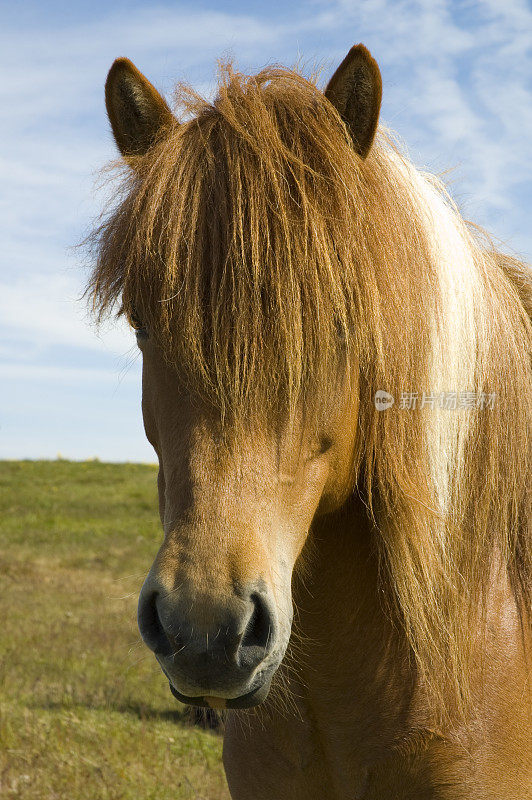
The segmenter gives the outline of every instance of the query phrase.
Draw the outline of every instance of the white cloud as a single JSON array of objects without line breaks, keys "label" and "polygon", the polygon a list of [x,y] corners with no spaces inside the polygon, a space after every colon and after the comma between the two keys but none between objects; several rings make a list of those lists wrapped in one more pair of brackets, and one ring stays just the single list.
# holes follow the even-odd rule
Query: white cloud
[{"label": "white cloud", "polygon": [[39,353],[54,345],[63,345],[107,352],[118,355],[128,352],[134,342],[132,333],[125,322],[106,325],[98,332],[90,323],[85,305],[80,299],[82,288],[80,280],[72,274],[61,274],[37,273],[28,277],[18,277],[12,282],[0,283],[0,325],[4,330],[8,329],[15,341],[37,346]]},{"label": "white cloud", "polygon": [[74,385],[88,382],[92,384],[106,382],[113,384],[119,384],[125,382],[132,382],[138,386],[140,381],[139,370],[136,366],[122,369],[120,373],[115,370],[94,369],[89,367],[78,368],[68,367],[27,365],[23,364],[0,363],[0,380],[11,381],[11,380],[24,381]]}]

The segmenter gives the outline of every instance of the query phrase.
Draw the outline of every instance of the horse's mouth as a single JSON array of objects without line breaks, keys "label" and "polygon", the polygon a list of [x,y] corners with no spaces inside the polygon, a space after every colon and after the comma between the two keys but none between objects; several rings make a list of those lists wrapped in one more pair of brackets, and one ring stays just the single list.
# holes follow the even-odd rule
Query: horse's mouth
[{"label": "horse's mouth", "polygon": [[259,704],[265,699],[270,689],[271,679],[269,679],[249,692],[238,697],[230,699],[206,696],[193,697],[187,696],[177,691],[169,680],[169,684],[171,692],[175,698],[184,704],[219,709],[238,709],[249,708]]}]

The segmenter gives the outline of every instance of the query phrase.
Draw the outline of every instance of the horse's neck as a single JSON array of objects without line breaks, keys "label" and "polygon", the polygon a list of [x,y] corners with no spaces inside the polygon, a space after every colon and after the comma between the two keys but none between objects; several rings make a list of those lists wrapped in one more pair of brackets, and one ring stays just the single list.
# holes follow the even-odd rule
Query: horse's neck
[{"label": "horse's neck", "polygon": [[331,796],[362,796],[367,774],[367,765],[383,759],[404,732],[410,714],[414,689],[414,676],[405,637],[392,623],[383,606],[378,588],[378,562],[372,546],[371,526],[361,505],[323,518],[314,524],[293,581],[295,612],[293,650],[288,657],[286,670],[303,725],[294,723],[290,739],[298,738],[297,746],[287,740],[286,746],[309,754],[309,760],[324,762],[331,784]]},{"label": "horse's neck", "polygon": [[317,521],[310,535],[308,545],[309,555],[303,580],[294,579],[294,599],[297,611],[296,631],[300,633],[310,668],[307,672],[303,663],[304,679],[313,702],[330,707],[331,703],[345,706],[346,697],[351,704],[349,718],[362,729],[366,725],[369,707],[374,723],[377,704],[387,716],[404,716],[413,688],[413,672],[405,636],[390,620],[390,610],[386,608],[379,585],[378,561],[373,542],[373,533],[364,506],[360,503]]},{"label": "horse's neck", "polygon": [[[332,797],[364,797],[372,764],[389,764],[378,779],[395,787],[404,771],[405,787],[415,778],[429,792],[418,796],[431,797],[427,775],[414,773],[405,753],[426,752],[435,774],[455,774],[457,787],[465,784],[470,771],[462,744],[470,734],[459,726],[445,735],[445,747],[435,730],[430,704],[416,678],[414,661],[401,626],[392,622],[393,613],[383,600],[377,558],[373,545],[374,534],[362,504],[318,521],[309,537],[307,563],[300,580],[296,572],[293,590],[297,610],[295,662],[290,672],[302,723],[293,723],[289,739],[297,740],[297,751],[321,756]],[[489,605],[493,604],[493,623],[479,675],[478,696],[481,723],[506,731],[489,739],[496,753],[508,735],[522,750],[530,747],[527,723],[527,670],[523,658],[519,623],[503,571],[494,580]],[[513,721],[505,717],[507,707],[520,708]],[[392,792],[385,789],[371,797],[390,797]],[[485,766],[479,763],[475,767],[485,780]],[[500,653],[504,653],[505,671],[500,670]],[[476,796],[450,792],[448,797]],[[398,798],[413,796],[407,788]]]}]

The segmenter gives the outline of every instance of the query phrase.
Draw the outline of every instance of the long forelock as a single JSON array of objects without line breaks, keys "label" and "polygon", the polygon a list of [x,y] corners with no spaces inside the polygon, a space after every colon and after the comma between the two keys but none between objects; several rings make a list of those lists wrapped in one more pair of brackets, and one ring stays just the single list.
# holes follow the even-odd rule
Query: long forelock
[{"label": "long forelock", "polygon": [[353,242],[356,234],[358,161],[336,112],[312,83],[289,71],[270,69],[247,79],[226,67],[215,102],[208,104],[183,87],[178,100],[194,118],[179,126],[146,158],[137,162],[123,203],[98,233],[99,263],[91,286],[99,311],[105,311],[119,298],[126,312],[133,308],[161,346],[169,362],[187,374],[190,386],[223,408],[258,407],[281,400],[291,408],[318,386],[325,390],[334,367],[349,362],[360,332],[355,315]]}]

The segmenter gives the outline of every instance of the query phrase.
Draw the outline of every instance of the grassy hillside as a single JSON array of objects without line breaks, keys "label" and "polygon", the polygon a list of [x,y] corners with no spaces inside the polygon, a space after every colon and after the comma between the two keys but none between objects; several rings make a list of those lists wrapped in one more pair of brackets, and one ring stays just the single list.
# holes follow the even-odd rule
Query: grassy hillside
[{"label": "grassy hillside", "polygon": [[136,602],[139,589],[161,538],[156,507],[156,468],[144,465],[59,462],[0,462],[0,794],[1,798],[91,800],[182,800],[219,800],[228,798],[221,763],[221,736],[192,727],[171,695],[154,658],[141,642],[136,626]]}]

